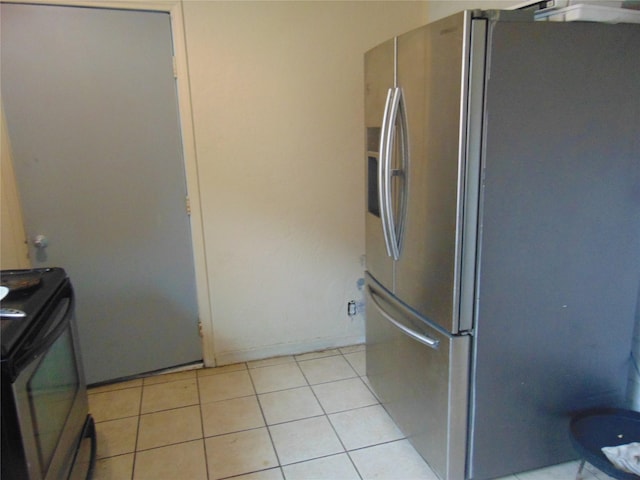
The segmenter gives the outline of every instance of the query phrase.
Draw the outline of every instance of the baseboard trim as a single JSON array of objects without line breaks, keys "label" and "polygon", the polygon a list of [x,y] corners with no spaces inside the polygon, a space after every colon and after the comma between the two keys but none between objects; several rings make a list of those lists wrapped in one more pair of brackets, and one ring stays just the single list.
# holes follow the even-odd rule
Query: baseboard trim
[{"label": "baseboard trim", "polygon": [[295,355],[333,348],[345,347],[356,344],[364,343],[364,335],[354,335],[354,336],[334,338],[324,338],[308,342],[271,345],[257,348],[242,350],[234,350],[225,352],[221,352],[216,355],[216,366],[222,366],[231,364],[265,359],[280,356]]}]

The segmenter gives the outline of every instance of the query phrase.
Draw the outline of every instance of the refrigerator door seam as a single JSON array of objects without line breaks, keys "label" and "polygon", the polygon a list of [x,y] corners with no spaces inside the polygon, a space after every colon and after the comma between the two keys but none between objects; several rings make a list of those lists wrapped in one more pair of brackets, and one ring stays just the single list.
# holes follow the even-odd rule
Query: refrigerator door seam
[{"label": "refrigerator door seam", "polygon": [[477,264],[476,259],[478,254],[480,183],[481,162],[484,130],[483,126],[485,59],[487,23],[485,19],[473,19],[470,37],[467,112],[467,136],[465,149],[466,157],[462,225],[459,312],[459,328],[460,332],[473,330],[474,326],[474,316],[476,292]]},{"label": "refrigerator door seam", "polygon": [[[485,80],[487,65],[487,21],[483,19],[472,19],[471,31],[468,111],[467,170],[467,177],[462,255],[460,318],[461,328],[468,328],[474,332],[476,311],[476,298],[478,294],[479,243],[480,213],[480,187],[481,167],[484,132],[483,120],[484,110]],[[476,355],[476,336],[472,337],[470,351],[469,402],[467,439],[466,478],[473,478],[475,472],[471,456],[474,449],[474,431],[476,387],[475,383]]]},{"label": "refrigerator door seam", "polygon": [[471,42],[471,11],[465,11],[463,15],[463,30],[461,60],[461,68],[460,83],[461,81],[459,112],[458,137],[458,170],[456,200],[456,222],[454,267],[452,309],[452,324],[453,330],[456,334],[461,331],[460,318],[461,287],[462,281],[461,276],[463,265],[463,244],[462,227],[464,219],[464,192],[466,177],[467,157],[466,159],[467,147],[468,127],[467,123],[469,84],[469,62]]}]

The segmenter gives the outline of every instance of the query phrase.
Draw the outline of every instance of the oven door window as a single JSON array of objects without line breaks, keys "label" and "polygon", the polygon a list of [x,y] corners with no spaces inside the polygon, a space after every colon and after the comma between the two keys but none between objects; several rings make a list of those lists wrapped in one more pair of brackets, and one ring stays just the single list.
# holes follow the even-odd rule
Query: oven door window
[{"label": "oven door window", "polygon": [[75,396],[79,388],[79,381],[70,328],[67,328],[44,355],[38,366],[27,383],[27,396],[29,400],[29,407],[34,425],[35,438],[43,476],[48,469],[72,408]]}]

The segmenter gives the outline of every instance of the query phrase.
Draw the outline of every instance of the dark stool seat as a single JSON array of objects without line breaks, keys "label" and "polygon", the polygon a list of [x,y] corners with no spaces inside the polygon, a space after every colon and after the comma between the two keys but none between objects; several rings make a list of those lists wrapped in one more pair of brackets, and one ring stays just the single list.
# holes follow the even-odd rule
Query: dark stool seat
[{"label": "dark stool seat", "polygon": [[598,409],[582,412],[571,419],[570,426],[571,443],[580,455],[582,459],[576,478],[580,478],[585,461],[612,477],[621,480],[639,480],[639,476],[622,471],[615,467],[601,451],[602,447],[623,445],[634,442],[640,442],[640,413],[635,411],[620,409]]}]

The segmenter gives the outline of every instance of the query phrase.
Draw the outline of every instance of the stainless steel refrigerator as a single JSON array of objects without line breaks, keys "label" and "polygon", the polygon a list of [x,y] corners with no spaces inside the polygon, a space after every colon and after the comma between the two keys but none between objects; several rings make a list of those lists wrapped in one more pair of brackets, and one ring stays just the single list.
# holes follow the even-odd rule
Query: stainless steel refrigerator
[{"label": "stainless steel refrigerator", "polygon": [[569,440],[568,422],[573,412],[594,406],[623,406],[640,281],[640,61],[640,25],[534,22],[527,11],[465,11],[389,40],[365,54],[366,162],[366,304],[367,376],[386,409],[437,474],[444,479],[487,479],[575,459]]}]

